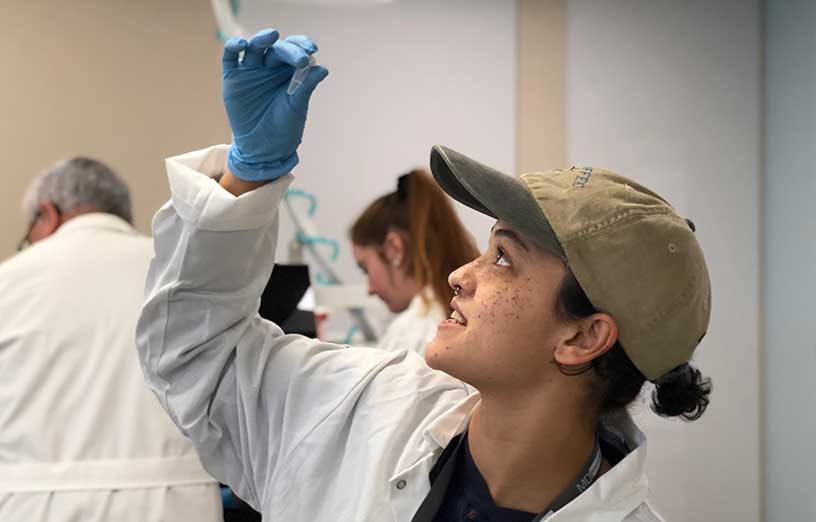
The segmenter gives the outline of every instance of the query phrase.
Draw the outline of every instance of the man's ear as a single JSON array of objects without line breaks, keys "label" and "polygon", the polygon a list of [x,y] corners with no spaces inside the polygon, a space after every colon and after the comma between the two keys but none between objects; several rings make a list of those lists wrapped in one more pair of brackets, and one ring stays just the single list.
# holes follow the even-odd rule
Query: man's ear
[{"label": "man's ear", "polygon": [[564,339],[556,348],[554,352],[555,359],[561,366],[582,366],[601,356],[613,347],[618,337],[618,326],[614,318],[605,313],[596,313],[576,321],[576,328],[570,331],[571,336]]},{"label": "man's ear", "polygon": [[404,264],[405,260],[405,242],[401,234],[393,230],[388,232],[385,238],[383,246],[383,250],[386,261],[393,267],[398,268]]},{"label": "man's ear", "polygon": [[40,224],[39,226],[44,238],[52,234],[59,228],[62,223],[62,217],[56,206],[51,201],[41,201],[38,207]]}]

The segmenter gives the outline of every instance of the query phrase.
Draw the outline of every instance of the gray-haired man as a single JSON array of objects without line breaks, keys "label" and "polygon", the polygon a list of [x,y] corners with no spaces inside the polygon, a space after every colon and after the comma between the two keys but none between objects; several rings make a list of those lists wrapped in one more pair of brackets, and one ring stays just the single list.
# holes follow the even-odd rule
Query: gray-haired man
[{"label": "gray-haired man", "polygon": [[145,386],[134,350],[134,328],[142,301],[144,280],[153,251],[151,241],[133,229],[129,187],[107,165],[89,158],[75,158],[55,164],[32,182],[22,202],[31,224],[21,244],[21,252],[0,265],[0,459],[0,520],[97,521],[222,520],[217,485],[202,469],[190,443],[174,427]]},{"label": "gray-haired man", "polygon": [[18,246],[18,251],[23,249],[26,245],[43,239],[51,235],[64,223],[72,218],[83,214],[96,213],[106,213],[120,218],[129,224],[133,222],[129,190],[126,184],[105,164],[93,159],[81,157],[76,157],[69,160],[59,162],[44,172],[29,185],[23,200],[23,209],[29,219],[30,227]]}]

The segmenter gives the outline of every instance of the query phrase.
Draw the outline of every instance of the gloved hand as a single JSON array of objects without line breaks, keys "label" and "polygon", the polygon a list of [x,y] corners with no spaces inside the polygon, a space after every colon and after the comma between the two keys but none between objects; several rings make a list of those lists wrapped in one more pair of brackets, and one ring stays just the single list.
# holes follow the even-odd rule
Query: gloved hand
[{"label": "gloved hand", "polygon": [[[225,43],[223,59],[223,98],[234,138],[228,157],[228,167],[234,175],[244,180],[257,181],[273,179],[290,172],[299,161],[296,150],[302,139],[310,96],[318,83],[328,75],[328,70],[321,66],[314,66],[309,69],[299,88],[291,95],[287,94],[287,87],[296,67],[305,67],[311,54],[317,51],[317,45],[306,36],[292,36],[280,41],[278,31],[267,29],[256,34],[249,40],[233,38]],[[246,52],[239,62],[240,51]]]}]

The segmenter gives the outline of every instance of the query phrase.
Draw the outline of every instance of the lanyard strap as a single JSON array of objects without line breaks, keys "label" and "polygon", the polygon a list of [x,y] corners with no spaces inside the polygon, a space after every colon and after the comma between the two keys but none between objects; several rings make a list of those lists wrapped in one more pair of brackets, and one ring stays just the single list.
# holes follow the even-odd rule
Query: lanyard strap
[{"label": "lanyard strap", "polygon": [[561,494],[553,500],[549,506],[533,519],[533,522],[540,522],[546,520],[557,511],[565,506],[577,497],[592,485],[598,477],[602,462],[602,455],[600,446],[597,436],[596,439],[595,448],[579,474]]},{"label": "lanyard strap", "polygon": [[[441,470],[432,484],[430,491],[423,501],[412,519],[412,522],[432,522],[442,504],[455,468],[458,456],[468,433],[464,432],[459,438],[454,449],[447,457]],[[602,455],[599,442],[596,436],[595,449],[576,478],[570,484],[552,503],[534,518],[532,522],[542,522],[573,500],[588,488],[596,480],[601,467]]]}]

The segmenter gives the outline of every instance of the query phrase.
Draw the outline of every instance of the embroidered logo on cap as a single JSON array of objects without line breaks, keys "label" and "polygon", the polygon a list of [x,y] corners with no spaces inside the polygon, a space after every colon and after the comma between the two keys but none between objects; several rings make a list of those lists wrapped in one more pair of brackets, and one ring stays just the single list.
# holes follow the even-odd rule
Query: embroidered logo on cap
[{"label": "embroidered logo on cap", "polygon": [[[584,188],[589,181],[593,173],[592,168],[587,167],[578,169],[578,174],[573,181],[572,186],[577,187]],[[576,170],[575,166],[570,170]]]}]

